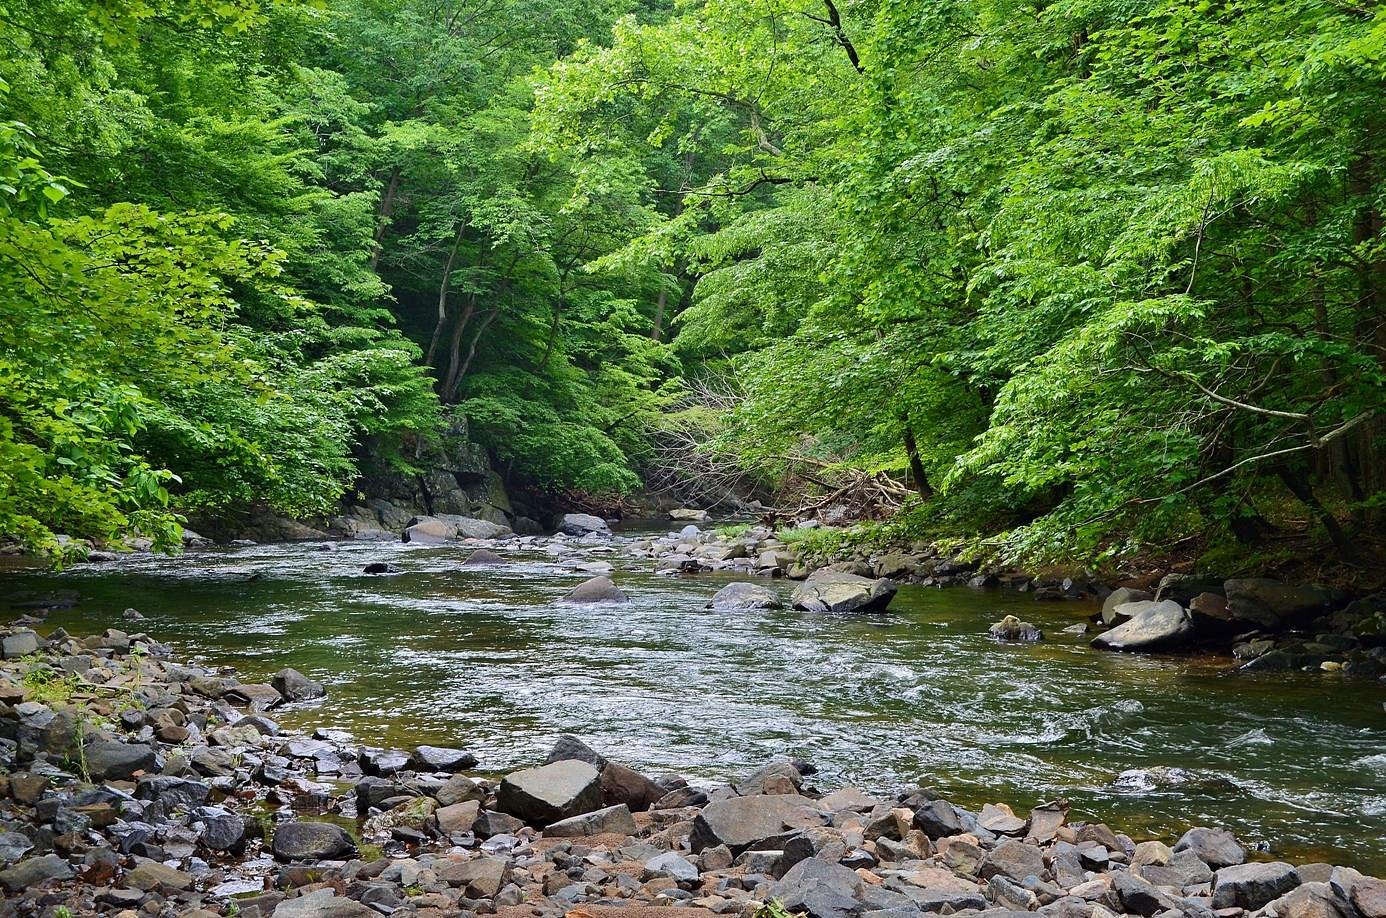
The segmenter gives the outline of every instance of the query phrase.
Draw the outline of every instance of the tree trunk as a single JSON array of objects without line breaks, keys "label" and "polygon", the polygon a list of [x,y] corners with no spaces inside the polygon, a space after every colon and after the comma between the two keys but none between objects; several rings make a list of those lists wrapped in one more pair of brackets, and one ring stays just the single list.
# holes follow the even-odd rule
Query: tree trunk
[{"label": "tree trunk", "polygon": [[1333,515],[1323,505],[1314,493],[1309,483],[1301,474],[1283,466],[1276,471],[1289,491],[1305,505],[1324,528],[1333,544],[1343,557],[1350,558],[1356,555],[1355,549]]},{"label": "tree trunk", "polygon": [[447,317],[447,300],[454,263],[465,231],[466,221],[460,221],[444,268],[439,288],[436,324],[425,359],[427,365],[432,366]]},{"label": "tree trunk", "polygon": [[914,479],[916,489],[923,499],[928,500],[934,495],[934,491],[929,483],[920,455],[915,437],[907,417],[902,417],[903,440],[909,463],[911,474]]},{"label": "tree trunk", "polygon": [[662,286],[657,297],[656,305],[651,334],[651,339],[657,342],[661,341],[662,335],[662,328],[667,299],[667,291]]},{"label": "tree trunk", "polygon": [[383,246],[383,239],[392,215],[395,201],[401,177],[401,170],[399,166],[394,166],[392,170],[378,210],[377,224],[374,235],[370,265],[372,271],[376,271]]}]

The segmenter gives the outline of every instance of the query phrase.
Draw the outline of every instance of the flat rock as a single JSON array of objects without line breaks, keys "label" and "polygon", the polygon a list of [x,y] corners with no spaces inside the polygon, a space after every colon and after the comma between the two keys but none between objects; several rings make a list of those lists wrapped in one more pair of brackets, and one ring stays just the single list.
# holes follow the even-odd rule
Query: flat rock
[{"label": "flat rock", "polygon": [[737,582],[726,585],[713,596],[709,603],[710,608],[721,611],[733,611],[767,609],[779,609],[783,607],[783,601],[777,592],[763,585],[744,582]]},{"label": "flat rock", "polygon": [[355,844],[350,835],[341,827],[331,823],[304,821],[293,821],[278,826],[274,831],[272,849],[275,858],[282,861],[323,860],[343,858],[355,853]]},{"label": "flat rock", "polygon": [[87,769],[93,778],[105,780],[129,780],[139,772],[151,771],[157,768],[156,752],[152,746],[140,743],[126,743],[108,740],[99,740],[86,744],[84,753]]},{"label": "flat rock", "polygon": [[413,758],[422,767],[441,772],[455,772],[475,767],[479,763],[475,755],[460,749],[422,745],[415,748]]},{"label": "flat rock", "polygon": [[590,514],[574,513],[563,514],[558,527],[558,531],[567,535],[582,536],[592,533],[610,534],[610,529],[607,523],[601,518]]},{"label": "flat rock", "polygon": [[691,850],[696,854],[707,848],[724,845],[735,854],[763,844],[766,840],[808,824],[821,824],[822,820],[814,801],[794,793],[743,797],[734,797],[709,803],[695,818],[690,837]]},{"label": "flat rock", "polygon": [[592,764],[576,760],[564,760],[510,774],[503,779],[497,793],[497,809],[535,825],[542,826],[599,809],[602,805],[600,774]]},{"label": "flat rock", "polygon": [[66,880],[73,876],[73,870],[63,858],[52,854],[28,859],[0,872],[0,888],[13,896],[29,888],[49,882]]},{"label": "flat rock", "polygon": [[574,816],[548,824],[544,829],[544,837],[582,837],[603,834],[635,835],[638,830],[630,809],[623,803]]},{"label": "flat rock", "polygon": [[170,890],[186,890],[192,888],[193,879],[191,875],[153,860],[141,859],[135,868],[129,871],[125,878],[125,885],[148,892],[159,889]]},{"label": "flat rock", "polygon": [[985,880],[997,875],[1002,875],[1018,883],[1024,884],[1028,876],[1043,879],[1045,872],[1043,855],[1038,847],[1014,840],[1006,840],[988,853],[981,866],[980,874]]},{"label": "flat rock", "polygon": [[362,903],[336,895],[332,889],[322,889],[280,902],[272,913],[272,918],[378,918],[378,913]]}]

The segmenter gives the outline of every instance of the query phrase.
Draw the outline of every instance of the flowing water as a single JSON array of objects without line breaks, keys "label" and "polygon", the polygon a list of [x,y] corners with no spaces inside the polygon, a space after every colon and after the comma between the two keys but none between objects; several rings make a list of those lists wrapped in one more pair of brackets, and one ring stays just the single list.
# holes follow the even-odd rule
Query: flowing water
[{"label": "flowing water", "polygon": [[[347,542],[331,552],[309,545],[272,545],[196,552],[177,558],[138,556],[61,575],[15,572],[0,577],[0,598],[63,588],[81,591],[80,607],[53,613],[47,623],[81,633],[122,626],[121,611],[133,605],[149,618],[137,627],[174,647],[177,655],[234,667],[250,681],[289,665],[329,685],[328,700],[274,715],[287,725],[343,727],[372,745],[464,745],[492,772],[537,763],[559,733],[572,733],[633,767],[711,779],[736,777],[781,754],[802,757],[817,765],[820,788],[852,783],[881,791],[919,780],[968,805],[1006,800],[1019,810],[1061,796],[1071,800],[1076,818],[1099,818],[1137,837],[1174,836],[1190,825],[1224,825],[1281,856],[1386,870],[1386,684],[1330,674],[1232,674],[1229,659],[1120,655],[1090,650],[1084,637],[1060,633],[1094,611],[1088,605],[1036,603],[1023,594],[904,586],[886,616],[843,618],[784,611],[727,613],[707,611],[705,601],[733,576],[655,576],[648,561],[614,552],[583,557],[611,561],[631,603],[587,608],[554,601],[586,576],[538,546],[498,568],[462,568],[465,549]],[[999,645],[986,636],[987,626],[1009,610],[1040,625],[1049,638],[1039,645]],[[371,561],[389,561],[400,573],[366,577],[361,568]]]}]

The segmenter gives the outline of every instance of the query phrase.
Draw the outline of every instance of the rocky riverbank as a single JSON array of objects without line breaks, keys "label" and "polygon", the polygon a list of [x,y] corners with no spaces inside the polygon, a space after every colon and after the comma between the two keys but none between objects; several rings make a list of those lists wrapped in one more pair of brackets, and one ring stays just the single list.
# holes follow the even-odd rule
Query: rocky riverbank
[{"label": "rocky riverbank", "polygon": [[424,746],[397,750],[362,747],[338,731],[282,731],[271,717],[276,707],[318,697],[323,688],[286,668],[268,684],[243,684],[230,673],[175,662],[167,649],[145,635],[110,630],[93,638],[13,629],[5,637],[0,686],[0,915],[240,916],[503,915],[508,917],[655,918],[671,907],[688,918],[804,915],[813,918],[921,918],[929,914],[1004,917],[1033,912],[1065,918],[1193,915],[1202,918],[1385,918],[1386,884],[1347,867],[1254,860],[1228,831],[1200,827],[1177,839],[1133,839],[1103,824],[1071,820],[1062,800],[1019,814],[999,802],[970,813],[917,786],[879,794],[853,788],[819,791],[807,762],[776,762],[727,785],[697,787],[677,776],[646,777],[565,736],[543,763],[496,779],[464,749]]}]

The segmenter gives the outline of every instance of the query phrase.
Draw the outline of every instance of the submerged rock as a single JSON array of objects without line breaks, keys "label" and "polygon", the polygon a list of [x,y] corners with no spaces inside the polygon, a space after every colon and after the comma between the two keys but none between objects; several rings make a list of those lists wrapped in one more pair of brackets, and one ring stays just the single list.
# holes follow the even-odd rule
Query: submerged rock
[{"label": "submerged rock", "polygon": [[708,605],[715,610],[733,611],[740,610],[773,609],[783,608],[783,601],[778,593],[763,585],[744,582],[737,582],[726,585],[714,595]]},{"label": "submerged rock", "polygon": [[477,549],[469,554],[463,562],[463,566],[493,566],[506,564],[507,560],[501,555],[487,549]]},{"label": "submerged rock", "polygon": [[1001,621],[994,624],[989,628],[989,633],[993,638],[1003,641],[1028,642],[1036,642],[1043,639],[1043,634],[1035,625],[1021,620],[1013,615],[1006,615]]},{"label": "submerged rock", "polygon": [[574,603],[621,603],[628,602],[628,596],[613,583],[612,579],[604,575],[600,575],[590,579],[579,585],[560,598],[559,602]]}]

